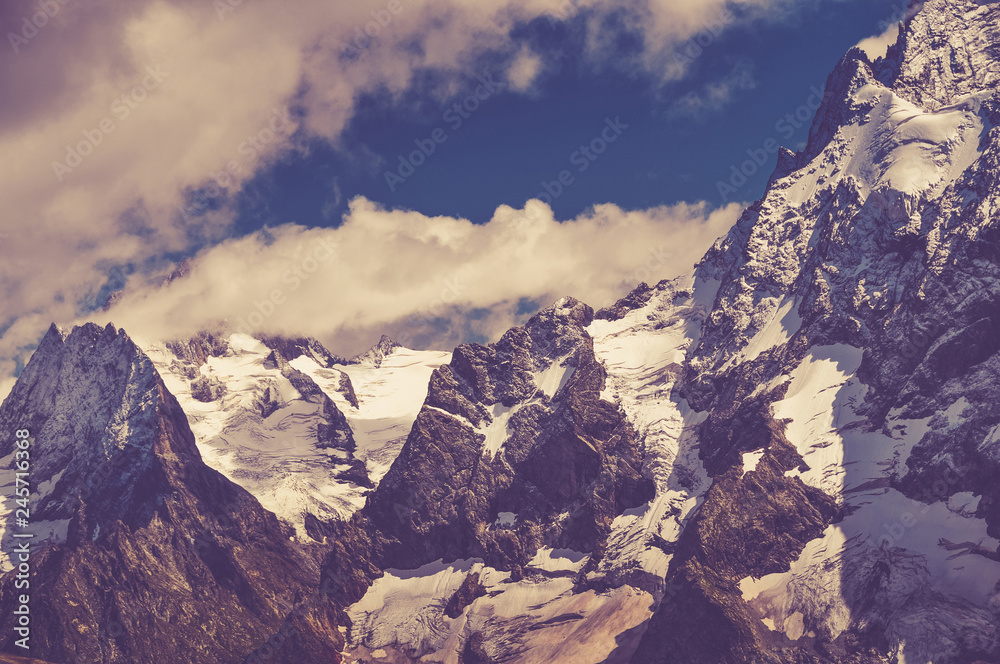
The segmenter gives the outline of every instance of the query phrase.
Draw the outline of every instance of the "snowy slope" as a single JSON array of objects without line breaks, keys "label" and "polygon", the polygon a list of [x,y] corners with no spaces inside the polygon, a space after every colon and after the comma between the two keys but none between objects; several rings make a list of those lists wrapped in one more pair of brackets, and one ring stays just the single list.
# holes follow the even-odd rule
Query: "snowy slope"
[{"label": "snowy slope", "polygon": [[[303,395],[280,367],[268,361],[274,350],[247,335],[233,334],[225,340],[225,348],[201,363],[180,357],[164,343],[145,344],[145,349],[187,415],[205,463],[249,491],[266,508],[296,527],[299,537],[305,537],[305,514],[311,514],[322,520],[345,519],[364,505],[371,483],[383,475],[400,448],[422,402],[428,378],[434,367],[448,359],[448,354],[395,349],[379,367],[352,366],[321,367],[314,356],[303,354],[288,365],[306,374],[346,417],[357,449],[340,449],[320,444],[319,427],[324,425],[325,404],[314,395]],[[196,398],[194,385],[205,380],[216,386],[217,398]],[[353,379],[359,406],[355,407],[342,387],[344,374]],[[367,478],[355,475],[357,459],[367,466]]]},{"label": "snowy slope", "polygon": [[[709,603],[727,619],[686,623],[688,613],[665,601],[636,657],[637,662],[689,661],[699,651],[698,640],[738,625],[742,636],[719,641],[717,654],[738,660],[749,652],[768,652],[782,661],[930,662],[940,664],[996,661],[1000,653],[1000,516],[996,508],[998,397],[1000,276],[996,211],[1000,184],[1000,100],[995,83],[1000,75],[1000,3],[938,0],[921,4],[884,61],[870,62],[860,50],[849,53],[832,73],[806,149],[798,155],[784,152],[766,193],[707,255],[695,274],[721,284],[695,340],[689,343],[674,400],[687,395],[691,408],[712,413],[695,434],[713,489],[677,542],[698,557],[673,562],[669,574],[684,607]],[[753,622],[737,617],[745,601]],[[731,597],[728,582],[740,587]]]},{"label": "snowy slope", "polygon": [[601,563],[601,571],[620,577],[638,569],[658,579],[665,577],[671,557],[662,547],[652,545],[652,536],[668,544],[674,542],[711,483],[698,456],[697,426],[704,420],[704,415],[693,411],[684,400],[673,394],[689,349],[697,344],[702,322],[707,314],[718,285],[686,277],[669,284],[662,284],[644,306],[630,311],[618,320],[595,320],[587,330],[594,338],[595,352],[608,372],[608,384],[602,397],[616,403],[623,409],[642,440],[645,455],[643,473],[655,481],[656,497],[645,506],[622,514],[615,519],[609,542],[609,553]]},{"label": "snowy slope", "polygon": [[[866,390],[855,378],[861,352],[847,347],[818,347],[792,374],[788,398],[774,405],[777,416],[790,419],[787,432],[811,470],[793,475],[844,500],[848,516],[809,544],[788,571],[756,579],[749,576],[740,582],[741,591],[769,628],[797,641],[805,633],[836,639],[853,621],[866,618],[887,621],[894,639],[937,661],[944,661],[973,626],[985,641],[996,642],[999,635],[994,612],[1000,605],[1000,562],[970,552],[973,543],[996,551],[1000,541],[988,536],[986,520],[974,516],[979,496],[954,492],[954,487],[938,486],[937,500],[917,501],[890,487],[905,470],[910,450],[932,429],[946,433],[961,423],[967,402],[962,399],[919,421],[891,415],[882,430],[871,431],[857,409]],[[951,618],[935,623],[935,639],[927,639],[928,618],[945,606],[956,611]],[[863,613],[844,597],[878,595]]]},{"label": "snowy slope", "polygon": [[[372,586],[363,599],[348,609],[353,626],[345,655],[363,662],[371,658],[383,661],[415,661],[459,664],[470,652],[497,661],[524,664],[546,664],[553,662],[600,664],[621,646],[628,648],[634,637],[626,633],[648,619],[653,602],[651,595],[627,586],[604,593],[574,591],[574,577],[586,564],[586,554],[542,549],[525,571],[528,577],[514,582],[508,572],[499,572],[474,559],[444,564],[440,561],[413,571],[388,570]],[[448,617],[445,607],[471,575],[480,587],[479,595],[455,617]]]},{"label": "snowy slope", "polygon": [[[1000,278],[1000,2],[930,0],[908,21],[898,43],[876,63],[854,49],[836,66],[804,151],[784,152],[765,194],[686,278],[639,288],[595,316],[590,306],[565,297],[489,346],[467,344],[450,353],[407,351],[386,338],[350,362],[333,356],[311,339],[201,338],[186,344],[145,344],[153,363],[134,356],[98,358],[133,374],[133,384],[107,412],[98,387],[66,383],[50,431],[62,445],[38,475],[36,501],[72,481],[76,453],[92,464],[131,445],[130,427],[143,419],[154,367],[183,405],[205,462],[249,491],[305,538],[310,515],[334,522],[339,555],[325,563],[339,590],[329,605],[350,615],[344,661],[477,663],[481,662],[867,664],[1000,662]],[[69,417],[77,400],[111,447],[74,450],[68,441],[87,433]],[[66,540],[67,506],[51,500],[38,526]]]},{"label": "snowy slope", "polygon": [[[398,454],[424,401],[430,376],[435,368],[450,361],[452,354],[438,351],[415,351],[396,346],[390,354],[380,359],[378,366],[366,363],[339,366],[334,369],[323,369],[311,358],[304,356],[292,361],[291,365],[309,376],[332,398],[346,415],[354,435],[357,447],[354,456],[365,462],[371,482],[377,484],[385,474]],[[357,407],[346,401],[338,389],[341,372],[350,377],[358,402]]]}]

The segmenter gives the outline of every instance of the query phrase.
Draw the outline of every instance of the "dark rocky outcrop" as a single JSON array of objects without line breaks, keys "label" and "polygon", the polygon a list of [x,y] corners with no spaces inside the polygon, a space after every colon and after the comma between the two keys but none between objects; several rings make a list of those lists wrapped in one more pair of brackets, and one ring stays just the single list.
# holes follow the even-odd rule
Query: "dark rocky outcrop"
[{"label": "dark rocky outcrop", "polygon": [[258,338],[265,346],[280,353],[285,360],[290,362],[302,356],[306,356],[314,360],[320,366],[326,368],[332,368],[337,365],[348,364],[347,360],[330,352],[317,339],[310,337],[298,337],[294,338],[263,335]]},{"label": "dark rocky outcrop", "polygon": [[376,368],[380,367],[385,358],[389,355],[396,349],[402,347],[401,345],[386,335],[382,335],[379,341],[373,347],[343,363],[352,364],[361,364],[371,366]]},{"label": "dark rocky outcrop", "polygon": [[464,610],[478,598],[488,594],[485,588],[480,582],[480,573],[470,572],[465,579],[459,588],[448,601],[445,607],[445,615],[453,619],[461,615]]},{"label": "dark rocky outcrop", "polygon": [[[600,548],[615,515],[652,497],[651,483],[641,475],[641,449],[632,428],[617,408],[599,398],[606,377],[584,328],[594,317],[588,306],[568,298],[532,318],[524,327],[512,329],[492,346],[466,345],[456,349],[452,362],[434,372],[424,406],[399,457],[372,496],[365,513],[383,534],[398,542],[384,564],[412,567],[440,558],[451,559],[481,556],[490,564],[505,569],[519,570],[543,543],[588,551]],[[563,372],[561,387],[549,397],[535,381],[544,370]],[[515,529],[491,528],[500,511],[519,514]],[[481,429],[500,421],[489,435],[496,452],[486,449],[487,437]]]},{"label": "dark rocky outcrop", "polygon": [[[237,664],[262,639],[279,628],[294,603],[318,584],[319,571],[311,559],[289,542],[289,532],[248,493],[203,464],[182,410],[161,382],[152,365],[124,333],[87,324],[65,338],[56,328],[49,332],[0,411],[0,424],[31,428],[36,462],[34,481],[61,478],[50,496],[37,504],[37,519],[69,519],[67,539],[37,550],[32,559],[32,653],[55,662],[85,661],[104,664],[189,662]],[[13,653],[14,574],[6,574],[0,582],[0,648]]]}]

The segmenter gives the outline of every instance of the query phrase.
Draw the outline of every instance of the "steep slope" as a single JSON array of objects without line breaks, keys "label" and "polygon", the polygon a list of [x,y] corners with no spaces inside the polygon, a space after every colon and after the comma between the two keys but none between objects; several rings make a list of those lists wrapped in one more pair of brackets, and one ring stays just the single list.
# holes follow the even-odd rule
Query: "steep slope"
[{"label": "steep slope", "polygon": [[718,283],[718,295],[677,390],[697,410],[712,413],[699,430],[701,456],[713,481],[703,506],[680,538],[669,574],[668,594],[648,630],[635,662],[831,662],[931,661],[936,664],[1000,660],[1000,564],[995,479],[1000,471],[995,446],[1000,296],[996,207],[1000,193],[1000,99],[994,86],[1000,71],[999,3],[931,1],[912,17],[886,59],[871,64],[860,51],[851,51],[832,74],[805,152],[783,158],[764,198],[747,210],[735,229],[708,254],[696,272],[701,280]]},{"label": "steep slope", "polygon": [[[876,63],[852,49],[833,71],[804,151],[783,153],[766,192],[687,278],[639,288],[601,312],[566,297],[489,346],[464,345],[450,354],[408,351],[385,337],[368,353],[346,361],[309,339],[200,336],[182,344],[149,345],[152,363],[116,330],[51,331],[0,413],[6,430],[29,424],[46,448],[33,472],[38,535],[41,594],[89,592],[83,602],[42,610],[43,657],[84,653],[104,663],[182,653],[169,633],[203,646],[194,661],[217,661],[266,641],[267,659],[278,661],[572,662],[576,664],[1000,663],[1000,226],[1000,2],[933,0],[915,5],[897,43]],[[291,529],[326,555],[319,568],[290,543]],[[12,484],[10,441],[0,448],[0,483]],[[231,521],[205,531],[206,511],[219,503]],[[4,616],[13,605],[9,573],[0,588]],[[81,481],[92,496],[81,503],[67,490]],[[126,636],[107,637],[111,619],[126,627]],[[207,632],[194,633],[192,616],[209,619]],[[226,620],[242,627],[227,637],[220,630]]]},{"label": "steep slope", "polygon": [[376,573],[342,580],[350,629],[349,657],[389,657],[396,661],[550,661],[601,662],[635,638],[626,634],[650,618],[653,599],[649,592],[625,586],[596,588],[592,573],[601,560],[616,516],[647,501],[653,495],[654,483],[641,474],[641,447],[622,410],[601,397],[608,377],[595,355],[593,338],[585,330],[594,317],[592,308],[566,297],[489,346],[467,345],[457,348],[450,363],[434,371],[425,403],[399,456],[355,521],[369,533],[367,542],[353,545],[355,554],[333,553],[326,570],[338,570],[359,552]]},{"label": "steep slope", "polygon": [[[532,661],[532,650],[578,662],[951,662],[1000,661],[996,496],[998,421],[995,386],[1000,351],[996,216],[1000,169],[997,91],[998,3],[937,1],[916,10],[887,58],[873,63],[860,51],[851,51],[832,74],[805,151],[783,154],[766,194],[706,256],[692,277],[637,290],[612,307],[550,331],[550,344],[586,342],[600,366],[599,400],[615,407],[633,431],[640,457],[623,454],[627,466],[640,470],[654,492],[603,511],[601,536],[566,542],[559,515],[535,522],[530,507],[506,507],[504,492],[512,486],[536,508],[546,501],[502,466],[535,384],[517,378],[548,363],[525,361],[511,348],[522,329],[484,352],[462,348],[436,378],[406,447],[363,515],[391,540],[378,566],[414,567],[441,558],[453,564],[390,571],[352,608],[351,653],[386,652],[402,661],[461,655],[464,661]],[[544,651],[548,640],[526,638],[511,624],[493,632],[480,621],[495,602],[521,607],[522,626],[544,631],[530,611],[575,601],[587,607],[562,624],[587,624],[584,653]],[[656,615],[599,630],[585,621],[600,613],[586,598],[590,592],[636,592]],[[574,586],[535,595],[531,606],[517,594],[547,578],[537,565],[552,556],[573,561]],[[573,457],[543,466],[553,480],[577,467]],[[519,575],[497,586],[497,569],[510,569]],[[454,619],[446,609],[462,597],[467,605]],[[548,552],[543,543],[580,551]],[[642,616],[635,603],[619,615]],[[610,634],[620,646],[612,652],[605,645]]]},{"label": "steep slope", "polygon": [[[0,410],[0,425],[12,430],[23,426],[31,430],[32,519],[47,532],[51,523],[67,524],[46,543],[33,539],[31,566],[31,653],[46,660],[123,664],[127,662],[238,662],[280,626],[293,605],[319,583],[316,563],[288,543],[290,533],[249,494],[203,464],[184,415],[148,359],[122,331],[87,324],[66,336],[54,326],[45,337]],[[0,579],[0,649],[15,653],[14,611],[19,593],[13,571]],[[321,635],[332,658],[338,650],[336,625],[315,625],[295,641]],[[6,436],[0,449],[6,467],[15,450]],[[296,661],[296,646],[290,643],[280,661]]]},{"label": "steep slope", "polygon": [[[643,503],[651,487],[640,474],[640,448],[629,422],[611,404],[599,399],[606,377],[593,352],[593,342],[584,329],[594,316],[591,308],[567,297],[534,317],[523,327],[510,330],[493,346],[464,345],[457,348],[451,362],[433,373],[426,401],[399,456],[372,497],[365,513],[385,536],[399,539],[400,551],[383,562],[395,567],[421,565],[437,560],[483,556],[490,564],[515,570],[527,562],[541,544],[590,552],[602,544],[614,515]],[[499,523],[501,513],[511,514],[512,525]]]},{"label": "steep slope", "polygon": [[347,518],[365,504],[367,494],[382,477],[397,454],[418,412],[431,371],[450,357],[445,353],[408,351],[384,340],[365,355],[370,361],[348,361],[332,354],[316,340],[266,337],[259,340],[241,334],[221,335],[204,334],[183,342],[142,344],[168,387],[182,404],[205,462],[257,497],[265,508],[295,527],[298,539],[307,540],[316,523]]}]

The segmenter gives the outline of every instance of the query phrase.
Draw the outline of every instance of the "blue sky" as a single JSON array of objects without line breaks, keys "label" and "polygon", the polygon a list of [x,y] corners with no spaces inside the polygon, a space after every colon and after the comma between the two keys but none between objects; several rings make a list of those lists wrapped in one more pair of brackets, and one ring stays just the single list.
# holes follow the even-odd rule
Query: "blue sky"
[{"label": "blue sky", "polygon": [[[341,150],[316,140],[309,155],[296,155],[259,174],[241,196],[239,228],[246,231],[291,220],[307,226],[336,226],[350,199],[360,194],[385,206],[418,210],[426,214],[457,216],[485,223],[500,204],[519,206],[544,190],[543,183],[556,181],[560,171],[571,170],[575,180],[551,203],[558,219],[571,219],[594,204],[612,202],[630,210],[680,202],[754,200],[762,194],[777,157],[770,153],[766,164],[724,200],[717,182],[730,182],[733,166],[748,160],[747,149],[758,153],[770,138],[796,151],[808,137],[809,122],[777,123],[812,100],[815,88],[822,89],[832,68],[851,46],[883,29],[887,20],[900,13],[901,0],[855,0],[805,7],[781,22],[757,21],[725,31],[700,51],[685,43],[677,52],[695,54],[688,77],[661,86],[649,72],[610,70],[596,73],[571,54],[576,45],[570,29],[540,19],[522,29],[523,39],[553,55],[559,64],[540,78],[536,93],[527,96],[507,90],[489,97],[457,128],[445,119],[447,111],[481,86],[477,76],[495,73],[485,61],[481,72],[469,72],[465,87],[453,98],[442,100],[413,91],[403,101],[369,96],[345,132]],[[391,189],[384,175],[438,127],[447,131],[447,140],[404,182]],[[570,160],[574,152],[600,134],[607,118],[619,118],[629,129],[582,173]],[[735,78],[739,80],[728,101],[693,112],[682,110],[683,98],[717,82]]]}]

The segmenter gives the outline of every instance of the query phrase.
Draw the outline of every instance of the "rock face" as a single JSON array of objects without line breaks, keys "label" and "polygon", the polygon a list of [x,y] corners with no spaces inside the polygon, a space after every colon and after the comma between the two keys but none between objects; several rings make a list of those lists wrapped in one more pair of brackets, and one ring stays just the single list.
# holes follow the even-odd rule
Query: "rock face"
[{"label": "rock face", "polygon": [[[686,278],[640,287],[600,312],[566,297],[489,346],[463,345],[452,354],[410,351],[385,338],[364,355],[346,362],[310,340],[212,336],[138,349],[117,329],[50,330],[0,412],[0,431],[29,426],[34,433],[35,596],[61,599],[36,605],[37,653],[42,660],[238,662],[422,661],[603,664],[1000,663],[1000,221],[1000,2],[935,0],[914,4],[897,43],[875,63],[855,48],[832,73],[805,150],[783,153],[766,192]],[[0,580],[0,649],[13,653],[13,574]],[[11,441],[0,442],[0,484],[13,485]]]},{"label": "rock face", "polygon": [[[32,558],[32,654],[56,662],[237,662],[281,625],[290,607],[318,581],[316,564],[288,541],[289,532],[249,494],[203,464],[186,419],[176,400],[168,393],[149,359],[120,330],[87,325],[67,336],[51,328],[0,411],[0,422],[9,427],[29,427],[33,441],[34,521],[67,521],[65,540],[53,537]],[[13,644],[14,575],[6,575],[0,585],[0,604],[3,608],[0,639],[5,651],[16,652]],[[0,456],[12,453],[11,443],[5,438]],[[339,651],[331,641],[329,654]]]},{"label": "rock face", "polygon": [[[451,363],[436,370],[431,379],[427,398],[402,451],[364,511],[383,535],[398,539],[398,553],[392,553],[384,563],[389,566],[417,566],[439,559],[480,557],[500,569],[516,569],[528,562],[540,545],[591,551],[601,548],[615,516],[651,498],[653,485],[641,475],[641,446],[621,410],[599,397],[606,378],[585,328],[592,321],[593,309],[568,297],[533,317],[524,327],[512,329],[492,346],[465,345],[456,349]],[[500,512],[517,514],[514,526],[497,524]]]},{"label": "rock face", "polygon": [[383,335],[377,344],[367,351],[343,363],[346,364],[356,364],[378,368],[380,367],[384,359],[396,349],[403,347],[388,336]]},{"label": "rock face", "polygon": [[260,340],[264,345],[279,353],[288,361],[292,361],[302,356],[306,356],[312,359],[323,368],[330,369],[337,365],[343,365],[349,363],[345,359],[329,352],[320,342],[313,338],[289,338],[269,336],[263,336]]}]

